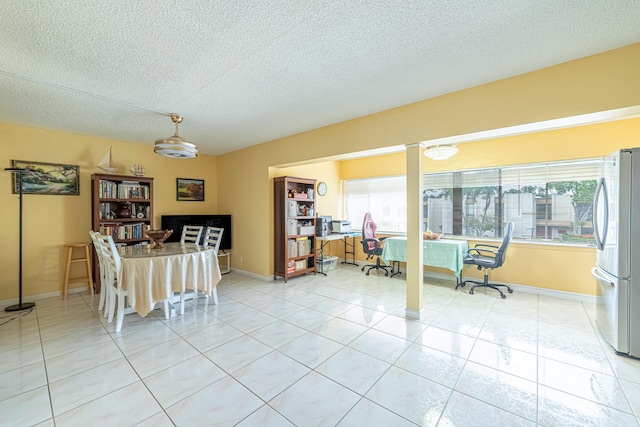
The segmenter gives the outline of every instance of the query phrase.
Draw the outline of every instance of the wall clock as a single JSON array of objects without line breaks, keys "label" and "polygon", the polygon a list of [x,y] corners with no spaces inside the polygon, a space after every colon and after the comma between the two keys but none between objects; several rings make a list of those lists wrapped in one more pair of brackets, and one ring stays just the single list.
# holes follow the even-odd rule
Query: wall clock
[{"label": "wall clock", "polygon": [[317,192],[319,196],[323,196],[326,195],[327,191],[327,184],[324,182],[319,182],[317,186]]}]

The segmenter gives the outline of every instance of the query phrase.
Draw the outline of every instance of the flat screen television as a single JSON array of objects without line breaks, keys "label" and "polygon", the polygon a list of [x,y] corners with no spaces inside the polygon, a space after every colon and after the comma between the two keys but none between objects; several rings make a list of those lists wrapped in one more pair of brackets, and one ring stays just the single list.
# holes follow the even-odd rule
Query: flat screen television
[{"label": "flat screen television", "polygon": [[169,242],[179,242],[182,234],[182,229],[184,225],[202,225],[206,231],[207,226],[223,228],[224,230],[220,247],[221,250],[231,250],[232,235],[231,230],[231,214],[212,214],[210,215],[161,215],[161,225],[163,230],[169,229],[173,229],[173,233],[164,241]]}]

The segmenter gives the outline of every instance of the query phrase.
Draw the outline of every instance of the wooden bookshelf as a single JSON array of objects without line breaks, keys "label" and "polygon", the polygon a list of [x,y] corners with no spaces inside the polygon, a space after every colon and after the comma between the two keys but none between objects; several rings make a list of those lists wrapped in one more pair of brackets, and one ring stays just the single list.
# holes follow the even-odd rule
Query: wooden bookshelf
[{"label": "wooden bookshelf", "polygon": [[286,283],[289,278],[311,273],[316,274],[316,240],[315,235],[316,223],[315,188],[316,180],[311,179],[287,177],[276,177],[274,181],[274,217],[275,221],[274,232],[274,280],[281,276]]},{"label": "wooden bookshelf", "polygon": [[[115,243],[129,245],[149,241],[144,232],[145,229],[153,229],[153,178],[107,174],[93,174],[91,178],[92,184],[92,230],[104,234],[112,236]],[[99,274],[97,260],[94,256],[94,274],[97,290],[99,293]]]}]

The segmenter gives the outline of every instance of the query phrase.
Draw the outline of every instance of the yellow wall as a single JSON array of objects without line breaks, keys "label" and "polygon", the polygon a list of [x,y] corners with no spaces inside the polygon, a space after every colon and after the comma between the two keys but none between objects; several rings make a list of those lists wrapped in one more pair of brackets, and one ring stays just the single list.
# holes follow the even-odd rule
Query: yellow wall
[{"label": "yellow wall", "polygon": [[[215,157],[202,155],[195,159],[187,160],[168,159],[154,154],[152,145],[137,144],[4,123],[0,123],[0,164],[5,168],[11,166],[11,160],[20,160],[78,165],[80,169],[80,196],[24,195],[23,204],[23,296],[60,291],[64,270],[65,253],[63,243],[90,241],[88,233],[91,227],[91,174],[103,172],[95,167],[112,145],[114,161],[120,169],[117,174],[132,175],[128,170],[136,162],[145,166],[145,176],[154,177],[154,226],[160,228],[160,215],[165,214],[196,213],[225,213],[218,210],[217,191],[217,161]],[[10,193],[12,174],[0,170],[0,199],[2,226],[0,230],[0,241],[4,243],[0,260],[0,301],[18,297],[18,248],[19,200],[18,195]],[[176,202],[176,177],[205,179],[205,202]],[[72,275],[79,276],[78,266],[76,262]],[[85,286],[82,284],[72,284],[70,288]]]},{"label": "yellow wall", "polygon": [[[311,163],[338,155],[412,143],[420,141],[603,111],[640,105],[640,82],[634,70],[640,69],[640,43],[627,47],[484,85],[276,140],[221,156],[219,160],[219,172],[229,186],[219,197],[221,209],[230,211],[234,216],[234,221],[252,225],[235,235],[232,264],[260,275],[272,275],[273,221],[272,190],[270,168],[280,165],[306,162]],[[556,157],[537,148],[538,140],[525,138],[517,141],[525,147],[503,146],[500,152],[490,148],[499,142],[484,141],[462,145],[456,161],[463,168],[482,167],[493,164],[506,164],[517,156],[523,161],[537,161]],[[605,153],[618,144],[609,136],[590,139],[588,130],[574,138],[570,137],[548,146],[562,158],[576,158]],[[379,161],[378,167],[372,168],[379,175],[393,175],[404,169],[384,160],[366,159],[361,162]],[[246,198],[233,196],[249,186],[254,190],[254,197]],[[436,166],[430,161],[424,161],[425,170],[435,170],[452,166]],[[340,166],[341,179],[350,179],[349,167]],[[600,148],[589,148],[587,154],[582,148],[589,144],[606,144]],[[238,264],[238,255],[244,256],[244,266]],[[301,176],[315,178],[310,174],[300,172]],[[531,155],[522,155],[525,150]],[[246,264],[251,259],[250,269]]]},{"label": "yellow wall", "polygon": [[[458,145],[459,151],[455,156],[445,161],[435,161],[425,158],[423,164],[424,172],[440,172],[529,163],[597,157],[606,155],[618,149],[640,146],[640,118],[629,119],[570,128],[466,143]],[[340,175],[343,180],[356,179],[374,176],[392,176],[405,174],[405,153],[395,153],[387,155],[340,161]]]},{"label": "yellow wall", "polygon": [[[135,163],[143,163],[147,176],[155,177],[155,213],[157,226],[161,214],[194,213],[230,213],[233,217],[232,266],[268,278],[273,272],[273,176],[281,175],[282,165],[327,162],[318,169],[296,169],[296,175],[327,181],[330,191],[340,188],[337,176],[346,180],[350,175],[349,166],[328,162],[334,156],[564,117],[640,105],[640,80],[636,77],[640,64],[640,43],[623,48],[518,76],[291,136],[216,157],[202,155],[192,160],[165,159],[152,153],[152,146],[0,123],[0,161],[9,167],[11,159],[79,164],[81,172],[81,196],[25,196],[24,295],[31,295],[57,291],[62,274],[62,243],[76,241],[88,241],[87,232],[90,227],[90,175],[98,171],[94,166],[112,144],[116,161],[126,166],[121,173]],[[0,234],[4,246],[0,263],[0,300],[17,297],[17,225],[18,197],[10,193],[10,173],[0,174],[0,202],[3,224]],[[509,163],[523,147],[507,146],[501,151],[493,151],[498,142],[482,142],[462,145],[456,161],[461,169]],[[562,139],[550,149],[567,159],[607,153],[616,142],[613,138],[590,138],[588,130],[584,136]],[[205,179],[205,202],[175,202],[175,177]],[[401,168],[383,159],[376,171],[378,175],[397,174]],[[538,140],[520,141],[531,155],[528,160],[537,162]],[[318,201],[320,213],[330,213],[333,195]],[[453,164],[438,166],[425,160],[425,169],[450,168]],[[589,144],[605,144],[605,148],[589,148],[586,155],[583,147]]]}]

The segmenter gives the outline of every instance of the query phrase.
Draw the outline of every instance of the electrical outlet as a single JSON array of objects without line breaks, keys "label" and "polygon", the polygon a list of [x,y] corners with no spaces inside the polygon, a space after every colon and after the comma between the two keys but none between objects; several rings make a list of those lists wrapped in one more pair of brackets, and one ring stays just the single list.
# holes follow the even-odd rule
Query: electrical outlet
[{"label": "electrical outlet", "polygon": [[239,259],[239,261],[242,265],[243,261],[243,256],[240,256]]}]

